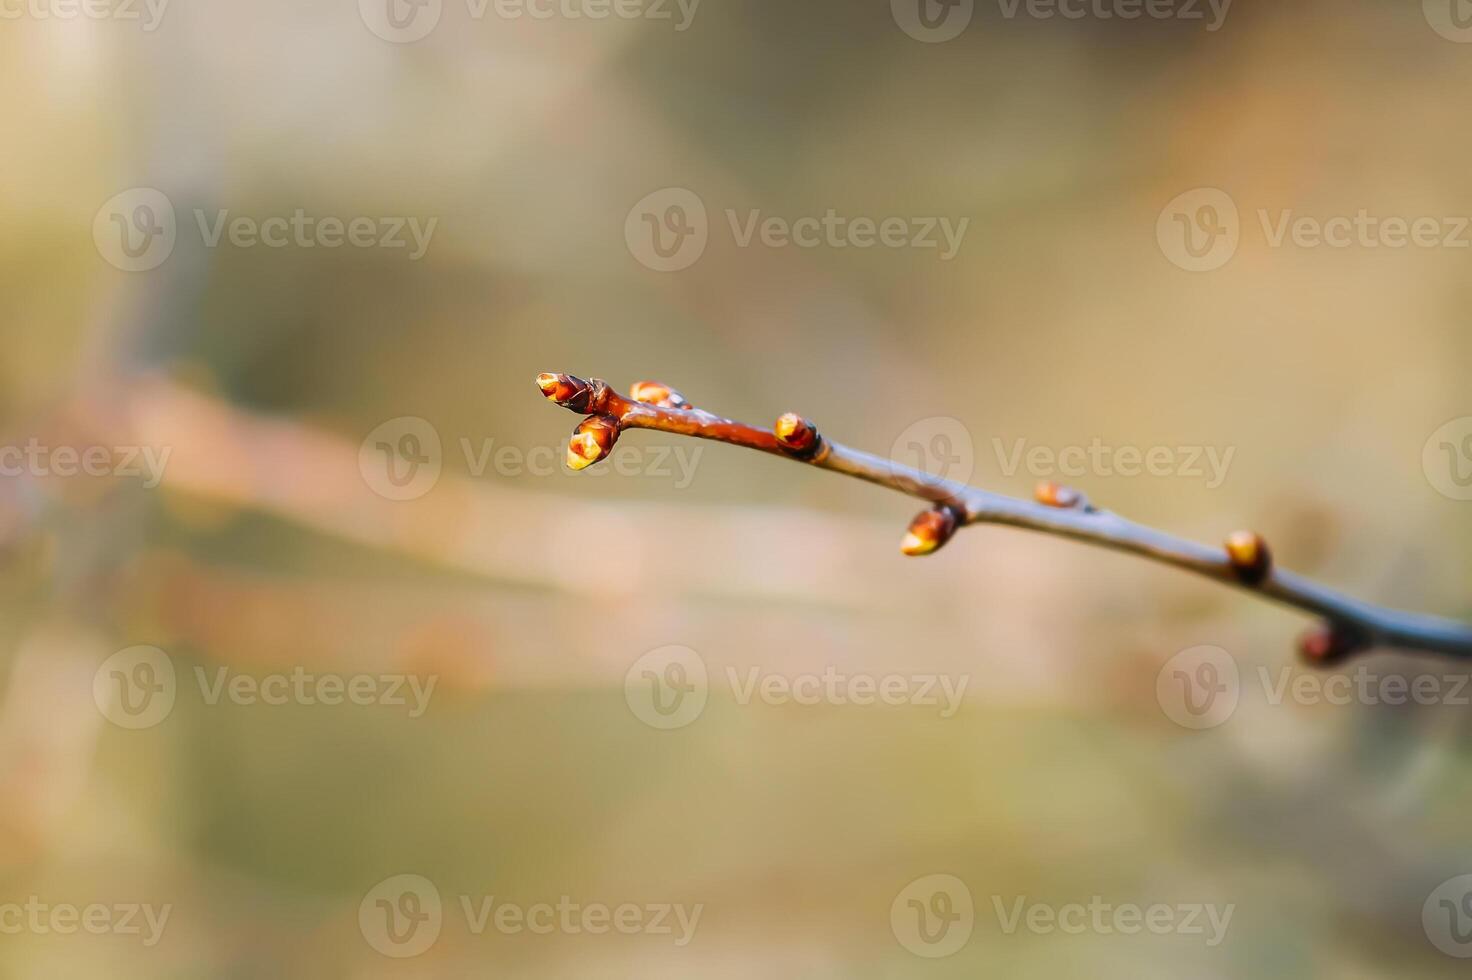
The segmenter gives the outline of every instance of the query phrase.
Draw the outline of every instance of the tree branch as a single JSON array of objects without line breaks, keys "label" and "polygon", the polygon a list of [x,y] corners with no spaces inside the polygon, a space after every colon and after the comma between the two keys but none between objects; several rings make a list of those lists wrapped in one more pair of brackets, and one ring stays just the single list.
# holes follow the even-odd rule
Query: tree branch
[{"label": "tree branch", "polygon": [[1267,545],[1255,532],[1234,532],[1219,549],[1184,540],[1097,508],[1076,491],[1050,483],[1039,484],[1036,501],[1023,500],[936,477],[909,466],[841,445],[820,435],[813,423],[791,414],[781,416],[770,431],[694,409],[678,391],[652,381],[636,384],[626,399],[605,382],[545,373],[536,380],[546,398],[587,417],[575,430],[568,449],[568,467],[579,470],[606,457],[624,428],[651,429],[744,446],[871,482],[930,502],[934,506],[915,517],[901,547],[907,555],[928,555],[944,545],[962,524],[1000,524],[1052,534],[1149,558],[1253,593],[1316,616],[1323,621],[1301,639],[1300,650],[1308,660],[1326,664],[1375,647],[1389,647],[1472,659],[1472,627],[1455,621],[1379,607],[1342,594],[1289,571],[1275,568]]}]

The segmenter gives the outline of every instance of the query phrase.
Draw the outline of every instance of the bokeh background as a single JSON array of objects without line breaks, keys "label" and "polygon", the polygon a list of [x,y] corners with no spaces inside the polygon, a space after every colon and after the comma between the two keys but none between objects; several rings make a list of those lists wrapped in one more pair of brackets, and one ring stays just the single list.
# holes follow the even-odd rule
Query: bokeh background
[{"label": "bokeh background", "polygon": [[[918,451],[990,488],[1025,495],[1040,474],[1007,462],[1014,447],[1194,447],[1232,453],[1225,479],[1090,471],[1071,481],[1111,508],[1203,542],[1255,526],[1285,564],[1372,601],[1472,617],[1472,507],[1422,451],[1447,422],[1472,416],[1469,248],[1275,245],[1258,215],[1434,217],[1447,234],[1472,208],[1465,104],[1472,68],[1465,2],[1238,1],[1215,17],[1042,17],[1000,2],[927,9],[965,29],[920,38],[903,2],[710,0],[594,20],[573,0],[543,19],[465,5],[341,0],[173,0],[150,31],[148,7],[62,20],[63,0],[36,0],[0,20],[2,445],[169,451],[160,479],[20,470],[0,479],[0,903],[170,905],[161,939],[9,928],[0,940],[0,977],[1442,977],[1466,970],[1434,943],[1422,906],[1443,881],[1472,871],[1466,704],[1273,703],[1261,675],[1320,678],[1294,661],[1301,616],[1129,558],[1007,529],[970,528],[934,558],[907,561],[896,549],[915,502],[776,459],[637,432],[622,439],[632,464],[569,475],[558,462],[574,418],[543,401],[531,381],[540,370],[675,384],[700,405],[755,423],[798,409],[838,440],[881,453]],[[460,903],[701,904],[695,937],[474,930]],[[1208,903],[1235,908],[1226,936],[1005,931],[994,909],[1021,896],[1043,906]],[[793,678],[832,669],[848,677],[942,676],[967,688],[953,717],[925,705],[740,703],[726,671]],[[970,221],[959,249],[741,244],[726,213],[795,219],[832,212],[846,218]],[[206,242],[196,218],[293,216],[436,221],[427,250]],[[407,675],[437,684],[421,715],[393,705],[212,702],[195,679]],[[1197,731],[1174,722],[1156,687],[1171,657],[1207,644],[1240,666],[1240,703],[1223,723]],[[687,726],[660,731],[634,711],[641,656],[671,644],[692,649],[709,670],[708,703]],[[917,955],[902,939],[903,889],[936,873],[962,881],[975,905],[970,939],[944,959]],[[433,882],[445,906],[437,940],[411,959],[383,955],[369,939],[379,883],[405,873]],[[140,729],[116,724],[105,660],[141,644],[165,652],[178,680],[172,710]],[[1169,244],[1173,200],[1217,188],[1239,209],[1228,262],[1199,272]],[[682,269],[657,271],[637,232],[669,217],[669,187],[699,198],[705,249]],[[1458,665],[1380,653],[1361,669],[1453,683]],[[432,475],[398,501],[378,443],[404,448]],[[155,235],[131,272],[120,231]]]}]

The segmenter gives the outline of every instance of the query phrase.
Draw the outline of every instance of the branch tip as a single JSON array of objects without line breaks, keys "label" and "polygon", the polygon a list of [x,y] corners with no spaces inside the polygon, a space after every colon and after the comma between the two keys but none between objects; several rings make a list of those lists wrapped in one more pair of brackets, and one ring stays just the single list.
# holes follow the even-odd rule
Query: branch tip
[{"label": "branch tip", "polygon": [[594,391],[594,386],[581,378],[564,374],[541,373],[537,376],[536,383],[546,398],[573,411],[584,412],[588,410]]},{"label": "branch tip", "polygon": [[583,420],[575,429],[568,446],[566,461],[568,468],[575,471],[581,470],[606,457],[616,441],[620,432],[620,426],[616,420],[608,416],[594,415]]}]

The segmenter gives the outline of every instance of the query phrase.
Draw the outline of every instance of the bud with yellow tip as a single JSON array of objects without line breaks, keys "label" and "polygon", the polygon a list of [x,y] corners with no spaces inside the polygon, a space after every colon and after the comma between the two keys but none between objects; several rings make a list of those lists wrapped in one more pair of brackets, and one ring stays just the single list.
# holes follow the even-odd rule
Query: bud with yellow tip
[{"label": "bud with yellow tip", "polygon": [[1086,500],[1082,493],[1072,488],[1049,481],[1044,481],[1037,484],[1035,488],[1035,498],[1037,502],[1047,506],[1062,509],[1071,509],[1086,505]]},{"label": "bud with yellow tip", "polygon": [[616,420],[608,416],[595,415],[584,419],[576,428],[570,440],[567,452],[566,463],[569,469],[576,471],[587,467],[607,456],[618,438],[620,428]]},{"label": "bud with yellow tip", "polygon": [[947,543],[953,535],[959,523],[957,512],[947,505],[919,513],[911,523],[903,540],[901,548],[903,554],[914,557],[932,554]]},{"label": "bud with yellow tip", "polygon": [[817,448],[819,439],[816,427],[810,421],[793,413],[786,413],[778,418],[774,426],[774,434],[779,445],[788,452],[798,455],[812,454]]},{"label": "bud with yellow tip", "polygon": [[634,383],[629,392],[634,401],[666,408],[685,409],[691,407],[689,401],[678,391],[663,383],[651,381],[642,381]]},{"label": "bud with yellow tip", "polygon": [[594,392],[594,386],[580,378],[564,374],[541,373],[535,381],[545,397],[564,407],[577,412],[587,412]]},{"label": "bud with yellow tip", "polygon": [[1246,584],[1253,585],[1261,583],[1269,574],[1272,564],[1271,554],[1265,541],[1259,534],[1249,531],[1235,531],[1226,539],[1225,546],[1230,563],[1238,578]]}]

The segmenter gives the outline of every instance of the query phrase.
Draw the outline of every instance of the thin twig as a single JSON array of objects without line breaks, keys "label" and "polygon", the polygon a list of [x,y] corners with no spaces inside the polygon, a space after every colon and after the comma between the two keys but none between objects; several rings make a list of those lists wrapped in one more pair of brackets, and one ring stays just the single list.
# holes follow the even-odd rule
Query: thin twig
[{"label": "thin twig", "polygon": [[913,521],[901,548],[909,555],[929,554],[945,544],[960,525],[981,523],[1006,525],[1054,534],[1106,548],[1129,552],[1228,584],[1320,617],[1323,622],[1301,640],[1300,650],[1310,661],[1329,662],[1376,647],[1389,647],[1472,659],[1472,627],[1455,621],[1380,607],[1349,597],[1296,574],[1274,567],[1266,542],[1252,532],[1235,532],[1218,548],[1185,540],[1095,507],[1076,491],[1049,483],[1039,485],[1035,502],[1023,500],[933,476],[917,469],[839,444],[820,435],[811,422],[794,415],[782,415],[771,430],[749,426],[690,406],[684,396],[662,384],[641,381],[626,399],[601,380],[586,381],[569,375],[540,374],[537,385],[550,400],[587,417],[574,432],[568,451],[568,466],[578,470],[606,457],[624,428],[652,429],[743,446],[872,482],[933,503]]}]

